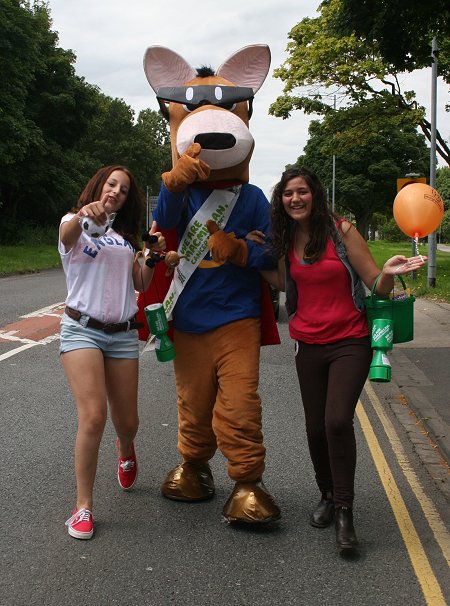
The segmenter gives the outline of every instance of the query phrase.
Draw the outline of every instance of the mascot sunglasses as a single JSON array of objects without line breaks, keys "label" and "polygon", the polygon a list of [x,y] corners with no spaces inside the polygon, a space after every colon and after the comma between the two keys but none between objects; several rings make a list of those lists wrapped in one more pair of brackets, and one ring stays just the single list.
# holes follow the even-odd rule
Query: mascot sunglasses
[{"label": "mascot sunglasses", "polygon": [[254,96],[254,90],[250,87],[223,86],[217,85],[195,85],[193,86],[169,87],[162,87],[158,89],[157,98],[159,102],[170,102],[182,104],[186,106],[188,110],[192,111],[201,106],[206,105],[211,105],[231,110],[236,103],[244,101],[252,101]]}]

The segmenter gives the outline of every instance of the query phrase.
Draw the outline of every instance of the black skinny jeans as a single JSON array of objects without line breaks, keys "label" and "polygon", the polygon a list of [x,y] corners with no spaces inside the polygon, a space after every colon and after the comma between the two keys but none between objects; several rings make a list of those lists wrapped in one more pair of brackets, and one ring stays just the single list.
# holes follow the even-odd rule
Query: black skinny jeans
[{"label": "black skinny jeans", "polygon": [[322,493],[332,492],[336,508],[342,506],[352,508],[354,496],[354,482],[356,463],[356,445],[353,422],[355,409],[368,374],[372,357],[370,338],[349,339],[326,345],[313,345],[297,342],[296,364],[305,415],[308,444],[318,486]]}]

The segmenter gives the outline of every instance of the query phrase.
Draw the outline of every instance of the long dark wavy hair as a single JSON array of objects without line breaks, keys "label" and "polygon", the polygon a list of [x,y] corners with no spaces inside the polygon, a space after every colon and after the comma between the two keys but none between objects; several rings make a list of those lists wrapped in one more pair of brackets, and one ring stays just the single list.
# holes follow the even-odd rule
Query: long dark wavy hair
[{"label": "long dark wavy hair", "polygon": [[129,177],[130,185],[126,201],[122,208],[118,212],[113,224],[114,230],[127,240],[136,249],[140,248],[140,241],[144,210],[144,199],[142,194],[138,187],[134,177],[127,167],[119,165],[110,165],[99,169],[86,185],[78,200],[75,210],[76,213],[85,205],[100,199],[103,187],[111,174],[115,171],[122,171]]},{"label": "long dark wavy hair", "polygon": [[280,180],[275,186],[271,197],[273,238],[272,242],[275,253],[279,258],[288,253],[295,234],[296,222],[285,212],[282,200],[282,195],[286,188],[288,182],[295,177],[303,177],[312,192],[312,208],[309,223],[309,234],[310,238],[305,248],[304,259],[313,262],[319,260],[325,251],[329,236],[336,242],[337,238],[336,222],[337,218],[328,206],[326,193],[317,175],[306,167],[290,167],[283,173]]}]

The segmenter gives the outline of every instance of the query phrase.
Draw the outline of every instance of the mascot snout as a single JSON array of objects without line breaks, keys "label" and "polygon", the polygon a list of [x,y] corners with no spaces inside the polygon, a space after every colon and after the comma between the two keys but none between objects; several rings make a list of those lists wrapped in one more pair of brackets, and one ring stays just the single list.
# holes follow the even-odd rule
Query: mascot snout
[{"label": "mascot snout", "polygon": [[254,145],[254,140],[245,123],[236,115],[228,111],[214,108],[195,112],[186,117],[180,125],[176,138],[177,153],[181,156],[193,142],[200,143],[202,149],[199,158],[208,164],[212,170],[233,167],[244,161],[250,154]]}]

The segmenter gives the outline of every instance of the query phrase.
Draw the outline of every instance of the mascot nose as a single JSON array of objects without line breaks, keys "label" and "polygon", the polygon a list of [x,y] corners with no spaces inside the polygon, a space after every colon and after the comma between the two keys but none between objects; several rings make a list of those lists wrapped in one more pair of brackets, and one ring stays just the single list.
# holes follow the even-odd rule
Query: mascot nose
[{"label": "mascot nose", "polygon": [[202,133],[195,136],[194,142],[199,143],[203,149],[219,150],[224,149],[228,149],[233,148],[236,144],[236,140],[235,136],[229,133],[212,132],[208,133]]}]

